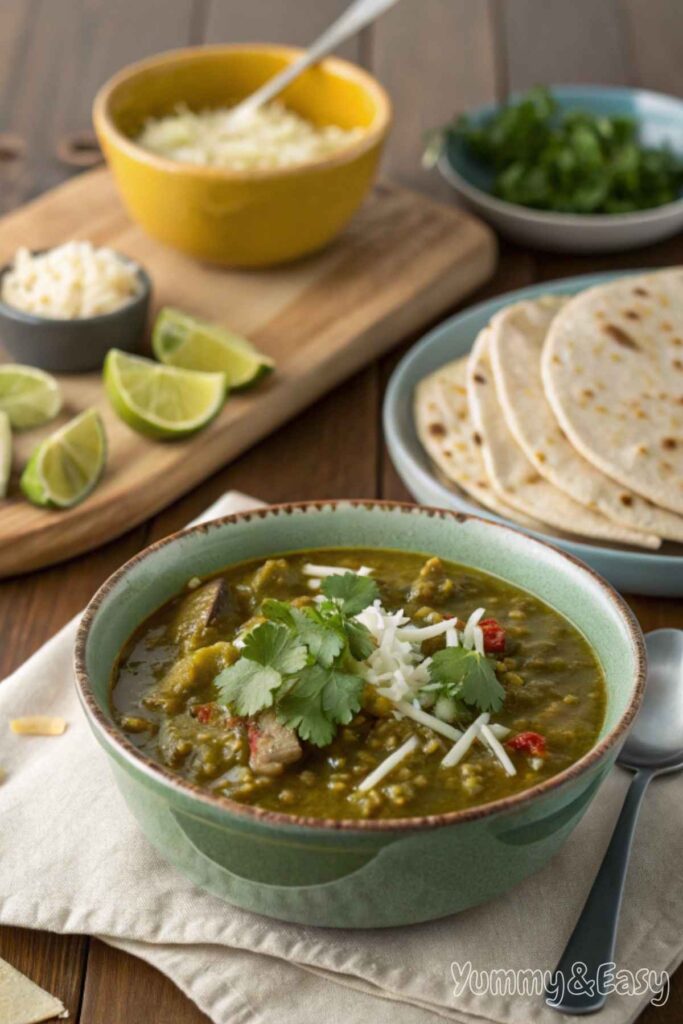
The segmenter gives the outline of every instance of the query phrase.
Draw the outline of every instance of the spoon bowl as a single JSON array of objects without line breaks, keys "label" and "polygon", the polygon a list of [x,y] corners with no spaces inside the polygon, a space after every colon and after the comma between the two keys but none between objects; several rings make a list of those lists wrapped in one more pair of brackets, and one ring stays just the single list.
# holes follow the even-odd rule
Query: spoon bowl
[{"label": "spoon bowl", "polygon": [[674,629],[660,629],[647,634],[646,639],[648,666],[647,684],[641,707],[619,756],[618,763],[631,770],[652,769],[656,774],[674,771],[683,767],[683,631]]}]

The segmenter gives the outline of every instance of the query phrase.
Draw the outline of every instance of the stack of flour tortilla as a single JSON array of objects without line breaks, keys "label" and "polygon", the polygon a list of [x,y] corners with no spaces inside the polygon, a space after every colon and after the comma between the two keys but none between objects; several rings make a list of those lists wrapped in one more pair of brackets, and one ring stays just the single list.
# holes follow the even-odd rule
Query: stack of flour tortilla
[{"label": "stack of flour tortilla", "polygon": [[618,544],[657,549],[664,540],[683,543],[683,267],[625,277],[566,298],[550,295],[509,305],[494,316],[478,336],[470,355],[443,366],[419,383],[415,397],[415,415],[419,438],[443,478],[460,488],[486,508],[527,527]]}]

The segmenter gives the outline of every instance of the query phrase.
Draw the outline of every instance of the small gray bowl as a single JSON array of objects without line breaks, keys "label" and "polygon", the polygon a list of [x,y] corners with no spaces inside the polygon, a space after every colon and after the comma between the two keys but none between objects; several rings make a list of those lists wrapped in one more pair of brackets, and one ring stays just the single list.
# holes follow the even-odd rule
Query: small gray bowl
[{"label": "small gray bowl", "polygon": [[[23,311],[0,300],[0,344],[20,363],[32,365],[51,372],[82,373],[100,368],[109,349],[114,347],[132,352],[139,350],[144,336],[152,291],[152,282],[145,270],[133,260],[120,256],[135,267],[141,290],[121,307],[109,313],[89,317],[69,319],[45,317]],[[0,271],[0,292],[4,275],[12,268],[8,263]]]}]

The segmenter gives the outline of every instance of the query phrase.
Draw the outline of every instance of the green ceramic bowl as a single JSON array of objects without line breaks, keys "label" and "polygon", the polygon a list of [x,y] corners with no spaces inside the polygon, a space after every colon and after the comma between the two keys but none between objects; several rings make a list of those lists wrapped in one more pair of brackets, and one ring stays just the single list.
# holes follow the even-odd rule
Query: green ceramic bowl
[{"label": "green ceramic bowl", "polygon": [[[616,757],[641,698],[646,673],[642,633],[625,603],[603,580],[578,561],[511,528],[449,511],[370,500],[280,506],[232,516],[186,530],[149,547],[116,572],[95,595],[82,618],[75,654],[78,691],[90,725],[109,758],[116,781],[139,825],[161,853],[200,886],[241,907],[284,920],[322,926],[367,927],[402,925],[445,916],[493,898],[540,868],[552,857],[581,818]],[[184,586],[190,576],[210,574],[239,561],[299,549],[346,545],[397,549],[433,554],[496,574],[535,594],[566,615],[585,634],[603,663],[608,691],[606,720],[596,746],[571,768],[521,794],[477,808],[430,817],[360,822],[301,818],[247,806],[208,793],[140,754],[113,723],[109,703],[109,681],[118,652],[140,622]]]}]

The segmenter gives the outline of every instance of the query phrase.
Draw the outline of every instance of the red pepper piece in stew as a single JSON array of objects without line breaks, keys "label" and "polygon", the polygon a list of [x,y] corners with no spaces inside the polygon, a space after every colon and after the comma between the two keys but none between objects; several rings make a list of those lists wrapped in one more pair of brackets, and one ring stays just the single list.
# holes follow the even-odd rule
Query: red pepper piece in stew
[{"label": "red pepper piece in stew", "polygon": [[239,718],[232,716],[228,716],[225,708],[214,702],[198,705],[194,705],[190,710],[191,715],[202,724],[207,725],[211,724],[216,725],[232,726],[239,722]]},{"label": "red pepper piece in stew", "polygon": [[544,756],[546,752],[546,740],[541,734],[531,731],[525,731],[518,734],[509,740],[505,744],[509,749],[533,756]]},{"label": "red pepper piece in stew", "polygon": [[506,636],[505,631],[498,621],[492,618],[480,620],[479,625],[482,629],[484,642],[484,651],[488,654],[499,654],[504,653],[506,644]]}]

